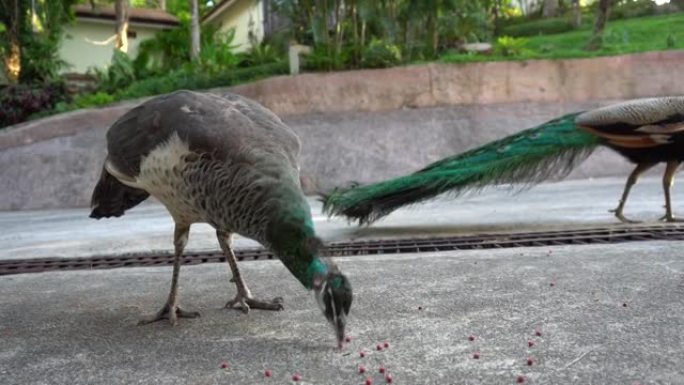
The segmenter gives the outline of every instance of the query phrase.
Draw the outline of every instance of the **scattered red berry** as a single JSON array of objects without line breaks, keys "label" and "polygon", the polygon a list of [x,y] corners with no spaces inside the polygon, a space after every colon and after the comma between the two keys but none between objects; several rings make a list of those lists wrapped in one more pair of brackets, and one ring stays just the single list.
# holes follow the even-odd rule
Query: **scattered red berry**
[{"label": "scattered red berry", "polygon": [[383,348],[389,348],[389,343],[388,342],[384,342],[383,346],[385,347]]},{"label": "scattered red berry", "polygon": [[366,372],[366,370],[365,366],[361,365],[359,365],[358,370],[358,372],[362,374]]},{"label": "scattered red berry", "polygon": [[627,304],[625,303],[622,304],[623,307],[627,307]]},{"label": "scattered red berry", "polygon": [[480,353],[477,353],[477,352],[473,354],[473,358],[475,359],[479,359],[480,357]]},{"label": "scattered red berry", "polygon": [[376,350],[381,351],[383,350],[383,345],[379,344],[376,346]]},{"label": "scattered red berry", "polygon": [[367,378],[365,381],[365,385],[372,385],[373,381],[372,382],[372,378]]},{"label": "scattered red berry", "polygon": [[264,374],[266,378],[267,377],[272,377],[272,371],[270,370],[265,370]]},{"label": "scattered red berry", "polygon": [[536,330],[535,333],[536,336],[542,336],[542,332],[540,330]]},{"label": "scattered red berry", "polygon": [[470,341],[474,341],[475,339],[475,337],[471,335],[468,337],[469,342]]},{"label": "scattered red berry", "polygon": [[418,306],[418,309],[419,311],[424,309],[423,308],[422,306]]},{"label": "scattered red berry", "polygon": [[525,382],[525,378],[522,376],[518,376],[516,382],[519,383],[523,383]]},{"label": "scattered red berry", "polygon": [[222,363],[221,363],[220,367],[223,369],[229,368],[227,367],[229,366],[228,363],[224,362]]},{"label": "scattered red berry", "polygon": [[552,281],[550,284],[551,287],[554,287],[555,285],[554,281],[553,283]]},{"label": "scattered red berry", "polygon": [[360,357],[363,358],[365,357],[365,352],[361,351],[359,354]]},{"label": "scattered red berry", "polygon": [[532,358],[528,358],[527,360],[527,364],[528,366],[532,366],[533,364],[533,360]]},{"label": "scattered red berry", "polygon": [[297,373],[296,373],[292,376],[292,380],[295,382],[301,381],[302,377]]},{"label": "scattered red berry", "polygon": [[384,366],[380,366],[379,369],[379,373],[384,374],[385,372],[385,368]]},{"label": "scattered red berry", "polygon": [[528,347],[533,347],[535,344],[533,341],[528,341]]},{"label": "scattered red berry", "polygon": [[391,375],[389,374],[388,373],[385,377],[386,382],[388,383],[392,383],[393,381],[393,379]]}]

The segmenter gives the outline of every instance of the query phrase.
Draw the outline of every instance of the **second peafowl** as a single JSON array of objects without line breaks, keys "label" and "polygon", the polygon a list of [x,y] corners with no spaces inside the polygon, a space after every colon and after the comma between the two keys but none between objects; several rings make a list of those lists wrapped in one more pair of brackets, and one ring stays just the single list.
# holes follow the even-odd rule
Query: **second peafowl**
[{"label": "second peafowl", "polygon": [[684,156],[684,96],[637,99],[579,113],[571,113],[464,153],[439,160],[412,174],[373,184],[335,189],[322,197],[325,212],[331,215],[343,215],[362,224],[369,224],[404,206],[417,203],[445,193],[457,194],[489,185],[510,183],[528,185],[538,183],[552,177],[565,176],[599,146],[607,146],[637,165],[628,178],[618,205],[613,211],[618,219],[624,222],[632,222],[623,215],[623,209],[631,188],[643,172],[662,162],[666,163],[663,184],[665,196],[665,214],[661,219],[671,222],[678,220],[673,216],[670,193],[674,175]]}]

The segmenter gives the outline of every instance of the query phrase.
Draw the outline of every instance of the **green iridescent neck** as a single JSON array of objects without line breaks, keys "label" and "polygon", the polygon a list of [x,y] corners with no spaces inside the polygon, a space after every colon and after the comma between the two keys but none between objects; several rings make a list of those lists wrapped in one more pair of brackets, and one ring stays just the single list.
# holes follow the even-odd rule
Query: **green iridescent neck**
[{"label": "green iridescent neck", "polygon": [[290,203],[280,215],[276,215],[268,227],[267,236],[268,243],[276,255],[294,276],[307,288],[311,289],[315,275],[327,273],[328,267],[318,256],[320,242],[316,237],[308,203],[304,199],[296,204]]}]

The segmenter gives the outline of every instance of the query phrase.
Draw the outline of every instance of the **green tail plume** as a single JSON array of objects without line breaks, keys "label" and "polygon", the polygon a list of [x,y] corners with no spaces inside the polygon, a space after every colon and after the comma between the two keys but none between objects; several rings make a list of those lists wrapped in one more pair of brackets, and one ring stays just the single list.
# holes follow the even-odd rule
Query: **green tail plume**
[{"label": "green tail plume", "polygon": [[600,144],[599,138],[587,132],[577,129],[573,119],[580,113],[574,113],[550,121],[541,125],[463,153],[437,161],[414,173],[386,181],[363,186],[353,186],[346,188],[337,188],[322,197],[324,211],[330,215],[343,215],[362,224],[369,224],[405,205],[417,203],[447,192],[455,195],[494,184],[513,183],[530,186],[554,176],[565,176],[578,164],[589,156],[596,146]]}]

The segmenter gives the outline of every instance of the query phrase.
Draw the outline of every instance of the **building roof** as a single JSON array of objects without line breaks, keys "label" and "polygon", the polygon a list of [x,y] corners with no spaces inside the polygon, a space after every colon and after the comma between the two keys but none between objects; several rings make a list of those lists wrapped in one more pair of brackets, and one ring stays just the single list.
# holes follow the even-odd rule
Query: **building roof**
[{"label": "building roof", "polygon": [[[156,24],[170,26],[175,26],[179,25],[178,19],[173,15],[161,9],[139,8],[129,7],[129,21],[132,23],[139,23]],[[89,5],[77,5],[73,8],[76,18],[91,18],[115,21],[115,11],[113,7],[104,7],[98,6],[94,9]]]},{"label": "building roof", "polygon": [[212,8],[211,8],[209,12],[205,14],[202,18],[202,22],[208,22],[215,18],[215,17],[223,12],[228,9],[238,1],[236,0],[222,0]]}]

